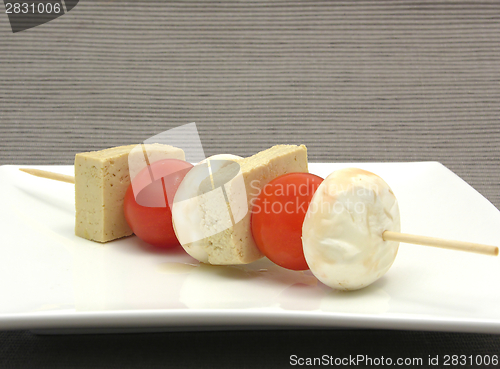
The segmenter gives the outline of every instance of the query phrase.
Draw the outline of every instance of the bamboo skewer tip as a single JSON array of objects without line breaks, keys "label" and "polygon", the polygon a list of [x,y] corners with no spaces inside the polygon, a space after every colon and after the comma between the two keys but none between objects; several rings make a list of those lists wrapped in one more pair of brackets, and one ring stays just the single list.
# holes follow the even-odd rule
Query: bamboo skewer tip
[{"label": "bamboo skewer tip", "polygon": [[75,184],[75,180],[73,176],[61,174],[43,170],[31,168],[19,168],[19,170],[25,173],[39,177],[54,180]]}]

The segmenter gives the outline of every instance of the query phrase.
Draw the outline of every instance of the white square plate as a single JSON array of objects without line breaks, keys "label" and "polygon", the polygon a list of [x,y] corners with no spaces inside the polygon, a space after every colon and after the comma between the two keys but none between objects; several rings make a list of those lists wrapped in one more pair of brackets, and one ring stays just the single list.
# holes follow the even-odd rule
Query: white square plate
[{"label": "white square plate", "polygon": [[[405,244],[401,245],[397,259],[387,274],[371,286],[355,292],[336,292],[321,284],[308,272],[289,271],[276,266],[266,259],[244,266],[216,266],[200,265],[180,249],[169,251],[154,250],[134,236],[101,245],[74,236],[74,186],[28,175],[19,171],[19,166],[1,166],[0,171],[0,240],[0,329],[33,329],[43,332],[142,330],[179,330],[267,328],[338,327],[459,331],[500,333],[500,258]],[[324,177],[334,170],[345,167],[360,167],[380,175],[391,186],[399,200],[403,232],[496,245],[500,244],[500,212],[487,200],[465,182],[441,164],[434,162],[406,163],[310,164],[310,171]],[[41,169],[72,174],[73,166],[34,166]]]}]

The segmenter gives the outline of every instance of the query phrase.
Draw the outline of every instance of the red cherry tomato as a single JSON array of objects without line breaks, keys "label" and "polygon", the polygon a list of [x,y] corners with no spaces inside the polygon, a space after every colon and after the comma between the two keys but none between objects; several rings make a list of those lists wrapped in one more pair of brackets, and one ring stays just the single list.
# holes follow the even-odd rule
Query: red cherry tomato
[{"label": "red cherry tomato", "polygon": [[252,233],[257,246],[265,256],[275,263],[285,268],[295,270],[307,270],[308,266],[304,257],[301,237],[302,233],[302,225],[310,202],[316,190],[324,179],[320,177],[309,173],[289,173],[276,178],[267,184],[254,202],[252,209],[251,221]]},{"label": "red cherry tomato", "polygon": [[171,209],[172,202],[176,191],[182,180],[187,173],[194,165],[178,159],[165,159],[153,163],[148,167],[143,169],[133,180],[126,193],[124,200],[124,212],[127,223],[135,234],[144,241],[154,246],[167,248],[179,245],[178,241],[173,228]]}]

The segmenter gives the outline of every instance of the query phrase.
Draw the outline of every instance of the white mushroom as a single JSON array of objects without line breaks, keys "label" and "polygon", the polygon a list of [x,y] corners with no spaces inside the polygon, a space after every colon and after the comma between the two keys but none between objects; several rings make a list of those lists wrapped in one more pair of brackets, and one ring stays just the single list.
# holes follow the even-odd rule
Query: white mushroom
[{"label": "white mushroom", "polygon": [[400,232],[400,215],[397,199],[385,181],[373,173],[355,168],[348,168],[333,172],[319,186],[311,202],[303,224],[302,237],[305,258],[313,274],[323,283],[335,289],[344,290],[353,290],[365,287],[377,280],[390,268],[397,254],[399,242],[383,240],[382,235],[384,231]]}]

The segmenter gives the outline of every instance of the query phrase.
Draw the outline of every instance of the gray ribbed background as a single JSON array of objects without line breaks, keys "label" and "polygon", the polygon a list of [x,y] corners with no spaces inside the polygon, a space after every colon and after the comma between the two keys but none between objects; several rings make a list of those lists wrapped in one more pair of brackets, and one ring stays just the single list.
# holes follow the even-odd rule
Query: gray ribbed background
[{"label": "gray ribbed background", "polygon": [[0,120],[1,164],[71,163],[76,152],[141,141],[168,128],[195,121],[198,125],[206,154],[225,152],[248,155],[279,142],[307,144],[311,161],[398,161],[437,160],[448,166],[500,207],[500,150],[500,2],[282,2],[260,1],[238,2],[96,1],[82,0],[71,12],[45,25],[16,34],[11,33],[6,15],[0,17]]},{"label": "gray ribbed background", "polygon": [[[0,164],[71,164],[76,152],[138,142],[172,127],[195,121],[198,126],[206,154],[225,153],[248,155],[278,143],[303,143],[308,146],[310,161],[440,161],[458,174],[500,207],[500,1],[475,2],[393,1],[358,2],[254,1],[230,2],[106,1],[82,0],[71,12],[45,25],[16,34],[11,33],[2,2],[0,9]],[[11,363],[23,364],[13,358],[31,348],[26,342],[33,342],[41,353],[48,341],[10,335],[10,355]],[[481,337],[474,340],[476,347],[498,347],[500,340]],[[455,339],[447,346],[462,348]],[[409,336],[420,342],[422,337],[413,333]],[[467,342],[470,336],[460,336],[460,342]],[[377,342],[387,336],[377,333]],[[76,356],[88,362],[87,355]]]}]

